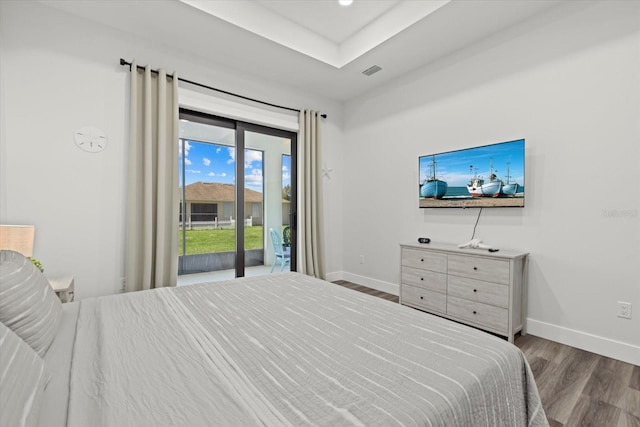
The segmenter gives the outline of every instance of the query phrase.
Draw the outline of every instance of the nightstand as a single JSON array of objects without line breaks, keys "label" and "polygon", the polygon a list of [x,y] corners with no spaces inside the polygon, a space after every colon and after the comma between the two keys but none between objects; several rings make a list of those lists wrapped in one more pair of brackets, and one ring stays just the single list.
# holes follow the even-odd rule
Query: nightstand
[{"label": "nightstand", "polygon": [[74,299],[74,276],[66,276],[64,277],[49,278],[49,282],[51,286],[61,301],[63,303],[72,302]]}]

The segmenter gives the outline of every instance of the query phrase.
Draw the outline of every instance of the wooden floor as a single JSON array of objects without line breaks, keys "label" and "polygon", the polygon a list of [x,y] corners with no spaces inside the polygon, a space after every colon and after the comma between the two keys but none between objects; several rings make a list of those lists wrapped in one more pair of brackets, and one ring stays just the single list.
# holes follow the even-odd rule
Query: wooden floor
[{"label": "wooden floor", "polygon": [[[640,367],[619,361],[530,335],[516,337],[515,344],[521,349],[531,366],[545,411],[551,427],[564,426],[627,427],[640,427]],[[345,281],[335,281],[336,284],[395,302],[399,302],[399,297]]]}]

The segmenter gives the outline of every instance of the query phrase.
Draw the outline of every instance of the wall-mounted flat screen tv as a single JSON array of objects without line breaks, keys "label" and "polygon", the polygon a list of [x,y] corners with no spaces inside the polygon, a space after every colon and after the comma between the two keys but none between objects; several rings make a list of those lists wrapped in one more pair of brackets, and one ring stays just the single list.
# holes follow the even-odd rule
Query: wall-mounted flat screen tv
[{"label": "wall-mounted flat screen tv", "polygon": [[418,191],[420,208],[449,207],[524,207],[525,199],[525,139],[506,142],[423,156],[419,157],[419,176]]}]

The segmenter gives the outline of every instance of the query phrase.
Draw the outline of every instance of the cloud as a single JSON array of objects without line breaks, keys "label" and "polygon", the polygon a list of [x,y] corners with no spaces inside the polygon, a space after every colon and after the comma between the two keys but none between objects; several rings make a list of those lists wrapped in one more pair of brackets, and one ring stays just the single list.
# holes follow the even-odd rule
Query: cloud
[{"label": "cloud", "polygon": [[188,141],[180,139],[179,142],[179,156],[183,155],[182,154],[182,146],[184,142],[185,157],[187,157],[189,154],[189,150],[191,149],[191,145]]},{"label": "cloud", "polygon": [[284,172],[288,171],[288,167],[285,165],[283,165],[282,170]]},{"label": "cloud", "polygon": [[251,174],[245,175],[245,185],[250,188],[255,190],[262,191],[263,178],[261,170],[254,169]]},{"label": "cloud", "polygon": [[207,158],[203,158],[202,161],[203,165],[205,166],[209,166],[211,164],[211,160]]},{"label": "cloud", "polygon": [[248,169],[252,167],[254,162],[262,162],[262,151],[252,150],[245,150],[245,169]]},{"label": "cloud", "polygon": [[[262,151],[252,150],[245,150],[245,169],[248,169],[252,167],[254,162],[262,162]],[[235,147],[229,147],[228,149],[229,155],[229,159],[227,160],[227,164],[231,164],[235,162],[236,158],[236,154]]]},{"label": "cloud", "polygon": [[221,152],[222,148],[220,147],[219,146],[216,150],[216,154],[219,154]]},{"label": "cloud", "polygon": [[202,172],[199,170],[187,169],[186,172],[189,173],[195,174],[199,174]]},{"label": "cloud", "polygon": [[190,165],[192,164],[191,160],[187,159],[186,157],[184,161],[185,165]]},{"label": "cloud", "polygon": [[225,177],[228,175],[224,172],[216,174],[215,172],[210,172],[206,175],[212,177]]}]

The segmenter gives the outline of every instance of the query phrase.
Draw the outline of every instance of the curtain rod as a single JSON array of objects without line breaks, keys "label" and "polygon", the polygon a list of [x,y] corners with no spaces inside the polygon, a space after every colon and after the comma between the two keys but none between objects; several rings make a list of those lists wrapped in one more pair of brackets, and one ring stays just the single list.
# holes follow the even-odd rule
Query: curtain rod
[{"label": "curtain rod", "polygon": [[[178,81],[179,81],[193,85],[210,90],[222,93],[254,102],[273,107],[287,110],[297,112],[299,113],[301,110],[270,103],[256,99],[237,94],[231,92],[216,88],[196,82],[186,79],[178,77]],[[128,66],[130,71],[132,67],[132,63],[120,58],[120,66]],[[321,117],[326,119],[328,114],[321,114]],[[145,69],[145,67],[138,65],[137,68],[143,70]],[[151,69],[151,72],[158,75],[158,71]],[[173,78],[172,74],[167,76]]]}]

